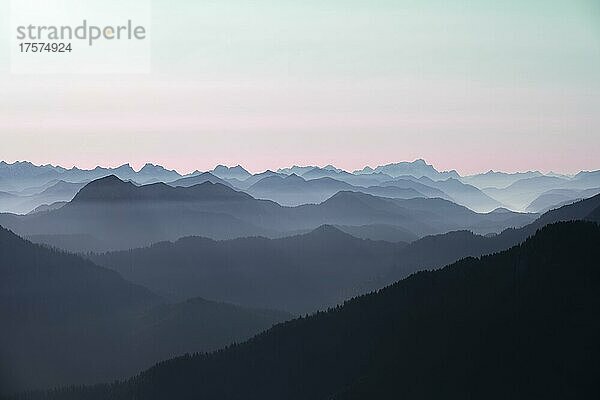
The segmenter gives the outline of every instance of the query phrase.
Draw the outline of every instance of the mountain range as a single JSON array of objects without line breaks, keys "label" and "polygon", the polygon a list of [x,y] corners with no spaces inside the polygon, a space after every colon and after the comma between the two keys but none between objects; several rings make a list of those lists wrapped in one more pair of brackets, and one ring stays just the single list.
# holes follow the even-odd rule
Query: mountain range
[{"label": "mountain range", "polygon": [[354,191],[341,191],[319,204],[306,204],[295,207],[284,207],[273,201],[255,199],[247,193],[207,181],[201,184],[188,187],[175,187],[160,183],[139,186],[121,180],[114,175],[93,181],[83,187],[69,203],[55,210],[29,215],[0,214],[0,224],[24,236],[48,238],[57,234],[62,242],[70,238],[79,243],[79,237],[93,238],[94,248],[86,247],[85,241],[81,241],[82,247],[69,246],[69,250],[90,251],[128,249],[166,240],[175,240],[187,236],[202,236],[215,239],[228,239],[251,236],[279,237],[314,229],[324,224],[354,226],[392,225],[407,231],[418,237],[460,229],[468,229],[478,233],[497,233],[506,228],[523,226],[535,219],[536,215],[510,212],[476,213],[467,208],[439,198],[420,198],[404,199],[380,197]]},{"label": "mountain range", "polygon": [[48,185],[39,188],[39,192],[26,195],[20,195],[9,193],[0,193],[0,208],[5,212],[20,214],[25,214],[43,205],[48,207],[57,202],[63,202],[71,200],[85,184],[66,182],[62,181],[53,181]]},{"label": "mountain range", "polygon": [[600,349],[596,344],[600,329],[600,272],[598,268],[600,229],[596,223],[570,222],[546,226],[521,244],[499,253],[479,258],[467,258],[437,271],[421,272],[376,292],[350,300],[342,306],[276,326],[246,342],[213,353],[187,355],[163,362],[129,380],[106,385],[59,389],[50,392],[25,394],[19,399],[165,399],[317,399],[468,398],[515,399],[575,397],[589,399],[597,397],[597,365]]},{"label": "mountain range", "polygon": [[123,279],[118,273],[96,265],[87,259],[43,247],[27,241],[0,227],[0,347],[0,395],[27,389],[42,388],[73,383],[94,383],[130,375],[163,359],[190,352],[215,350],[236,341],[244,340],[278,322],[288,319],[292,316],[283,312],[248,308],[194,298],[178,303],[171,303],[147,289]]},{"label": "mountain range", "polygon": [[146,287],[173,301],[198,296],[259,308],[277,308],[296,313],[304,313],[333,306],[348,298],[374,290],[427,268],[437,268],[465,257],[485,255],[506,249],[523,241],[545,225],[562,221],[577,220],[599,221],[593,215],[596,210],[600,210],[600,195],[547,213],[534,222],[519,229],[508,229],[495,236],[480,236],[468,231],[456,231],[422,238],[411,243],[378,241],[360,239],[342,231],[345,227],[322,226],[309,233],[280,239],[246,238],[223,241],[216,241],[204,238],[190,237],[171,242],[158,243],[150,247],[88,256],[97,264],[116,271],[132,282]]},{"label": "mountain range", "polygon": [[325,201],[340,191],[351,191],[364,193],[389,198],[401,198],[405,199],[421,197],[428,197],[412,188],[401,188],[393,186],[381,187],[383,186],[371,186],[367,187],[357,186],[328,177],[324,177],[307,180],[294,174],[282,177],[275,175],[264,178],[244,190],[256,198],[271,200],[285,206],[297,206],[305,204],[318,204]]},{"label": "mountain range", "polygon": [[[72,199],[45,203],[26,215],[11,213],[0,214],[0,232],[0,324],[5,327],[0,334],[0,395],[59,385],[90,384],[129,377],[159,361],[189,353],[203,353],[160,364],[152,372],[185,359],[200,367],[211,383],[199,388],[190,383],[187,367],[174,370],[182,377],[181,390],[173,390],[171,380],[145,372],[127,383],[72,390],[73,396],[97,395],[116,399],[132,387],[146,398],[147,384],[181,397],[245,398],[237,388],[252,398],[364,398],[368,392],[383,397],[401,392],[392,384],[409,372],[395,357],[385,358],[386,351],[368,343],[389,343],[386,334],[403,335],[400,326],[419,318],[408,340],[422,336],[436,343],[442,338],[423,328],[424,321],[438,321],[436,326],[446,332],[445,318],[453,309],[418,309],[411,313],[401,293],[390,304],[384,302],[346,318],[344,309],[356,301],[367,303],[392,289],[425,274],[438,283],[445,281],[434,270],[467,257],[485,257],[536,239],[536,232],[556,232],[543,235],[550,243],[524,254],[513,248],[506,266],[539,258],[551,265],[564,257],[553,237],[573,251],[573,265],[590,260],[580,257],[596,239],[594,224],[600,222],[600,195],[595,194],[596,173],[583,173],[572,176],[533,176],[493,190],[518,193],[525,201],[541,191],[539,206],[547,195],[563,195],[545,201],[561,200],[564,206],[550,206],[544,214],[515,212],[500,206],[488,212],[476,212],[460,203],[470,202],[471,208],[497,206],[486,191],[454,177],[437,180],[409,175],[392,176],[381,172],[351,174],[331,166],[305,170],[302,176],[269,171],[259,176],[245,173],[236,167],[178,177],[164,168],[143,167],[145,179],[155,173],[165,175],[169,182],[144,183],[111,175],[80,183],[55,179],[62,169],[46,167],[53,180],[5,194],[3,198],[44,196],[51,200],[71,193]],[[247,377],[262,382],[249,388],[240,370],[255,351],[253,344],[281,329],[293,333],[285,351],[259,346],[258,368],[291,370],[285,384],[269,387],[253,369]],[[323,368],[342,368],[331,384],[297,368],[299,357],[318,360],[320,354],[336,354],[351,365],[323,364]],[[458,288],[446,303],[451,306],[464,293],[476,296],[469,284],[479,284],[484,291],[488,281],[473,281]],[[493,316],[500,312],[505,297],[487,286]],[[339,323],[297,331],[295,327],[326,316]],[[430,293],[421,286],[412,292],[429,301],[446,286],[435,286]],[[236,345],[282,321],[316,312],[314,316],[279,325],[244,344]],[[345,181],[347,174],[379,182],[373,186],[360,186]],[[320,349],[328,347],[327,331],[345,347],[332,347],[332,353]],[[230,392],[217,384],[217,374],[237,385]],[[552,282],[536,274],[542,288],[556,292]],[[506,276],[496,270],[488,280],[508,283]],[[295,379],[314,386],[314,392],[304,392]],[[494,324],[478,313],[471,323]],[[445,351],[464,343],[459,340],[437,348]],[[422,346],[416,348],[433,362],[437,359]],[[462,360],[465,372],[481,366]],[[544,317],[542,321],[565,318],[559,312]],[[455,335],[472,337],[473,326]],[[402,372],[399,376],[379,372],[391,368]],[[369,330],[356,324],[358,320],[377,327]],[[344,342],[343,334],[357,337],[356,342]],[[441,358],[447,363],[457,359],[456,353]],[[43,396],[70,396],[61,390]],[[416,385],[413,393],[428,393],[424,387]],[[567,188],[545,190],[555,182]],[[336,175],[306,178],[306,173]],[[436,382],[445,382],[444,375],[436,374]],[[505,343],[499,334],[493,343]],[[415,385],[414,378],[406,378],[409,385]],[[494,383],[488,375],[482,382]],[[343,307],[346,300],[360,296]],[[234,367],[228,355],[234,353]],[[281,205],[293,200],[297,205]]]},{"label": "mountain range", "polygon": [[323,226],[307,234],[278,239],[252,238],[218,241],[195,237],[190,237],[171,242],[158,243],[147,248],[122,251],[90,256],[95,263],[117,271],[128,280],[140,284],[173,301],[199,296],[226,302],[261,308],[276,308],[299,314],[334,306],[345,299],[377,288],[379,277],[389,275],[401,250],[406,244],[358,239],[331,226]]},{"label": "mountain range", "polygon": [[[331,165],[323,166],[297,166],[253,174],[240,165],[233,167],[219,165],[210,171],[182,174],[148,162],[136,172],[128,163],[116,168],[97,167],[89,170],[48,165],[37,166],[29,162],[0,163],[0,212],[26,214],[41,206],[51,206],[53,202],[66,202],[73,198],[72,190],[56,193],[51,198],[41,195],[43,191],[58,183],[69,184],[79,187],[98,179],[113,175],[124,181],[130,181],[137,185],[157,183],[188,187],[205,182],[219,183],[250,194],[256,197],[275,201],[284,206],[293,206],[322,202],[341,190],[351,190],[389,198],[437,197],[452,201],[478,212],[489,212],[501,207],[510,209],[514,211],[540,213],[581,197],[558,198],[547,196],[538,202],[537,198],[551,191],[568,190],[589,194],[589,190],[600,188],[600,171],[583,171],[573,175],[551,173],[545,174],[538,171],[511,173],[491,171],[482,174],[462,176],[455,171],[439,171],[422,159],[411,162],[395,163],[349,172]],[[281,181],[288,176],[302,178],[306,184]],[[405,190],[391,190],[391,185]]]}]

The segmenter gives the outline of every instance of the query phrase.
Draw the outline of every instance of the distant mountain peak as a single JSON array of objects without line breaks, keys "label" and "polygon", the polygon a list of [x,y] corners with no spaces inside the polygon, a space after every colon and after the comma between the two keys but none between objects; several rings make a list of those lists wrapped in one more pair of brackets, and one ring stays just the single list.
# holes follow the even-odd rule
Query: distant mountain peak
[{"label": "distant mountain peak", "polygon": [[116,170],[120,170],[124,169],[125,170],[129,170],[133,171],[133,169],[129,163],[125,163],[116,168]]},{"label": "distant mountain peak", "polygon": [[277,169],[277,173],[289,175],[293,173],[300,175],[312,170],[316,167],[312,166],[302,166],[294,165],[294,166],[286,168],[281,168]]},{"label": "distant mountain peak", "polygon": [[371,174],[375,173],[374,169],[369,166],[365,166],[362,170],[357,170],[353,171],[353,173],[358,175],[365,174]]},{"label": "distant mountain peak", "polygon": [[460,178],[460,175],[455,170],[449,171],[439,171],[429,164],[423,159],[416,159],[415,161],[409,162],[406,161],[379,166],[373,172],[382,172],[395,178],[401,176],[412,176],[416,178],[426,177],[433,180],[443,180],[449,178]]},{"label": "distant mountain peak", "polygon": [[343,172],[343,170],[334,166],[335,165],[329,164],[322,168],[323,170],[334,171],[340,173],[338,172]]},{"label": "distant mountain peak", "polygon": [[238,171],[242,171],[249,172],[246,170],[240,165],[233,166],[231,167],[220,164],[216,166],[214,170],[217,171],[225,170],[230,171],[234,170]]},{"label": "distant mountain peak", "polygon": [[242,180],[246,179],[252,175],[244,168],[240,164],[233,167],[229,167],[224,165],[217,165],[211,172],[216,176],[223,179],[238,179]]},{"label": "distant mountain peak", "polygon": [[121,184],[126,185],[134,185],[132,184],[124,181],[119,178],[115,175],[111,174],[93,181],[89,184],[86,186],[92,186],[113,185],[117,185]]},{"label": "distant mountain peak", "polygon": [[81,189],[71,202],[92,201],[109,200],[123,197],[125,193],[132,193],[136,187],[133,183],[120,180],[116,175],[112,174],[93,181],[88,184]]},{"label": "distant mountain peak", "polygon": [[139,172],[146,171],[153,171],[157,170],[161,171],[165,170],[165,168],[159,165],[157,165],[150,163],[146,163],[140,170]]}]

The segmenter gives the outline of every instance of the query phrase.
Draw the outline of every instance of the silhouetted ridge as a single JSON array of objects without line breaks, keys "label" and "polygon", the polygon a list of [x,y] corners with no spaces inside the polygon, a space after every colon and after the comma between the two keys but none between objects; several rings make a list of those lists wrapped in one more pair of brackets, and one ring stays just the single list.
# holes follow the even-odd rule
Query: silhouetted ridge
[{"label": "silhouetted ridge", "polygon": [[590,198],[575,202],[547,212],[531,225],[538,228],[550,223],[562,221],[587,219],[591,215],[598,212],[600,205],[600,193]]},{"label": "silhouetted ridge", "polygon": [[114,175],[110,175],[96,180],[83,187],[74,198],[72,202],[85,201],[96,201],[125,200],[123,199],[133,200],[139,197],[134,184],[130,182],[125,182]]},{"label": "silhouetted ridge", "polygon": [[600,228],[594,223],[577,222],[549,225],[522,244],[497,254],[480,258],[467,258],[438,271],[419,273],[375,293],[348,301],[344,306],[276,326],[246,343],[207,355],[199,354],[180,357],[161,363],[127,382],[83,388],[73,388],[23,397],[27,399],[95,400],[100,399],[126,400],[141,399],[149,400],[166,398],[215,400],[336,399],[479,399],[598,398],[597,367],[600,351],[597,341],[600,331],[600,245]]},{"label": "silhouetted ridge", "polygon": [[72,201],[75,203],[79,202],[126,201],[138,201],[142,200],[153,201],[218,201],[251,199],[252,197],[246,193],[238,192],[230,188],[218,183],[212,183],[208,181],[189,187],[173,187],[163,183],[157,183],[140,186],[136,186],[130,182],[125,182],[113,175],[94,181],[82,188]]},{"label": "silhouetted ridge", "polygon": [[119,272],[125,277],[175,301],[200,296],[214,300],[260,308],[280,309],[295,313],[305,313],[335,305],[349,297],[367,292],[382,286],[373,278],[388,274],[392,269],[396,252],[403,247],[399,244],[359,239],[327,224],[307,233],[278,239],[269,239],[262,237],[252,237],[218,241],[197,237],[182,238],[173,243],[165,242],[143,248],[91,256],[95,262]]},{"label": "silhouetted ridge", "polygon": [[[164,300],[146,289],[126,281],[116,272],[98,266],[75,255],[52,250],[25,240],[0,227],[0,343],[0,384],[0,394],[13,390],[22,390],[26,387],[44,387],[71,382],[89,382],[89,376],[98,379],[120,376],[128,371],[120,366],[106,365],[103,353],[107,348],[120,349],[119,345],[127,340],[122,336],[114,337],[115,332],[120,332],[122,316],[141,311]],[[81,360],[87,360],[88,368],[81,368]]]},{"label": "silhouetted ridge", "polygon": [[115,271],[103,268],[76,255],[57,251],[26,241],[0,226],[0,396],[15,391],[37,388],[45,388],[72,383],[91,383],[128,376],[161,360],[192,351],[212,351],[235,342],[245,340],[278,322],[291,318],[290,314],[279,311],[245,307],[195,298],[181,303],[162,304],[165,300],[146,289],[125,280]]}]

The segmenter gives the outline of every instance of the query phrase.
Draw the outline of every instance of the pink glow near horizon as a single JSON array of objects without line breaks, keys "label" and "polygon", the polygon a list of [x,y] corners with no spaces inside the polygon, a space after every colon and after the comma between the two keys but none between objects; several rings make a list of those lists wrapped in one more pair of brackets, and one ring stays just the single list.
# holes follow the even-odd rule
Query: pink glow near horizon
[{"label": "pink glow near horizon", "polygon": [[[187,158],[169,157],[142,158],[136,157],[116,157],[112,158],[100,157],[96,160],[72,158],[59,159],[55,158],[21,158],[17,159],[1,158],[10,164],[16,161],[30,161],[37,165],[50,164],[70,168],[75,166],[82,169],[92,169],[97,166],[115,168],[124,164],[130,164],[136,171],[140,169],[147,163],[157,164],[169,169],[173,169],[182,174],[190,173],[196,170],[203,171],[210,171],[218,164],[230,166],[241,165],[253,174],[267,170],[275,170],[295,165],[302,166],[324,166],[330,164],[348,171],[358,170],[366,166],[374,167],[391,163],[423,159],[440,171],[455,170],[463,176],[490,171],[519,172],[538,170],[544,173],[553,172],[569,174],[573,174],[583,170],[598,170],[593,167],[596,161],[591,159],[586,163],[582,159],[581,168],[560,167],[560,163],[556,163],[557,167],[549,169],[535,166],[548,164],[543,157],[538,158],[537,163],[530,160],[522,164],[500,160],[489,160],[473,159],[473,162],[467,165],[462,160],[448,156],[444,158],[435,158],[435,154],[431,156],[412,154],[376,158],[360,155],[342,161],[324,154],[318,156],[301,158],[283,157],[278,161],[259,159],[228,157],[191,157]],[[485,167],[480,167],[484,161],[492,161]],[[462,168],[457,168],[458,162],[462,162]]]},{"label": "pink glow near horizon", "polygon": [[[37,90],[35,83],[19,81],[7,87],[6,96],[0,100],[0,159],[7,161],[26,160],[39,164],[57,164],[67,167],[93,168],[97,165],[115,167],[128,162],[137,168],[149,161],[185,173],[197,170],[211,170],[216,164],[241,165],[254,172],[294,165],[333,165],[348,170],[422,158],[440,170],[456,170],[463,175],[500,169],[509,172],[535,170],[569,173],[600,168],[597,156],[600,152],[600,116],[596,113],[600,99],[586,88],[554,88],[464,85],[459,82],[400,81],[332,82],[327,84],[311,82],[282,83],[276,82],[215,83],[190,85],[177,82],[105,82],[101,84],[70,85],[53,81],[46,97],[31,97],[28,93]],[[113,94],[118,86],[120,95]]]},{"label": "pink glow near horizon", "polygon": [[[147,74],[10,74],[11,57],[0,57],[0,160],[23,160],[89,168],[130,163],[139,168],[147,161],[180,171],[211,170],[216,164],[241,165],[254,172],[297,164],[335,165],[346,170],[421,158],[441,170],[456,170],[463,175],[500,169],[507,172],[537,170],[564,173],[600,169],[600,27],[594,0],[549,2],[542,7],[527,1],[503,1],[501,13],[494,2],[346,2],[342,8],[337,2],[260,1],[256,2],[152,1],[152,72]],[[10,8],[0,2],[0,19],[9,26]],[[0,39],[8,39],[9,30],[0,30]]]}]

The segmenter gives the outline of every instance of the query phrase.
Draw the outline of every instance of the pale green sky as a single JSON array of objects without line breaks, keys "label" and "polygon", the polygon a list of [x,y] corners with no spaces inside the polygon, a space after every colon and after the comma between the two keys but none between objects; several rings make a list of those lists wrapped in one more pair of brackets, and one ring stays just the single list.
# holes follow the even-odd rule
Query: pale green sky
[{"label": "pale green sky", "polygon": [[[299,1],[277,0],[241,1],[223,0],[207,1],[157,0],[152,2],[151,50],[152,54],[151,75],[10,75],[8,55],[13,33],[2,28],[0,55],[0,159],[86,165],[157,162],[185,171],[208,168],[217,163],[244,164],[254,171],[286,164],[331,163],[350,168],[423,157],[437,166],[471,172],[493,169],[515,170],[536,169],[571,172],[581,169],[599,169],[600,141],[600,4],[597,0],[545,1],[382,1]],[[8,27],[8,0],[0,0],[0,25]]]},{"label": "pale green sky", "polygon": [[250,75],[323,78],[406,77],[489,80],[495,82],[549,83],[559,80],[565,83],[599,83],[600,51],[600,7],[595,0],[531,1],[406,1],[360,0],[280,1],[263,0],[259,1],[234,1],[154,2],[155,28],[154,45],[156,68],[185,71],[217,76],[228,74],[244,77]]}]

